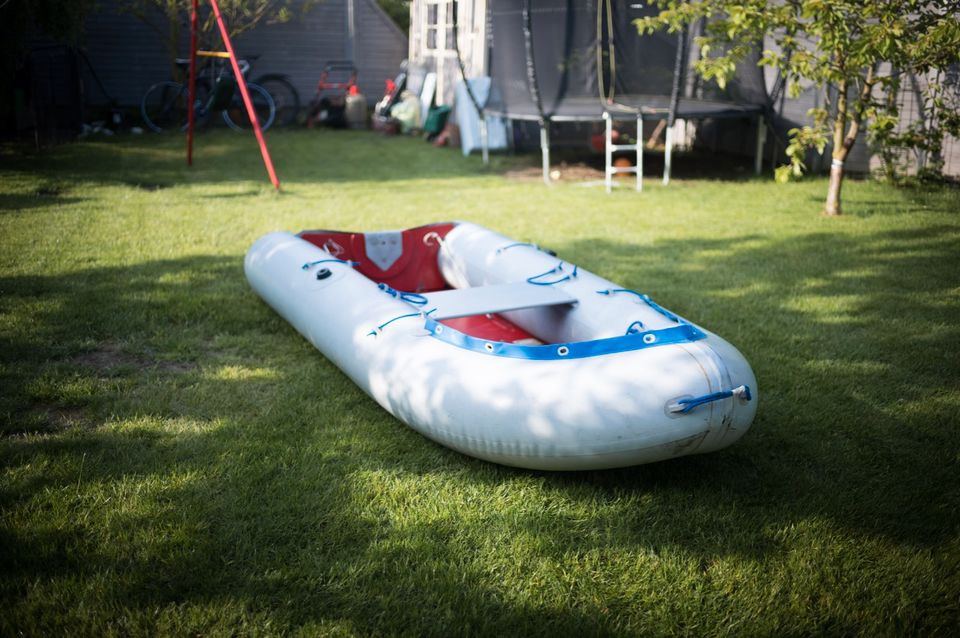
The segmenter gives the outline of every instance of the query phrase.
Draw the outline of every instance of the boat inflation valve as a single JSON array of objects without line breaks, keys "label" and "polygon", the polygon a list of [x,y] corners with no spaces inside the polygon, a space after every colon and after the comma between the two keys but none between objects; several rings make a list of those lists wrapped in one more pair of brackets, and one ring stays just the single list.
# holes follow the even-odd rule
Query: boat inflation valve
[{"label": "boat inflation valve", "polygon": [[327,268],[321,268],[316,273],[316,280],[323,280],[329,278],[333,273]]}]

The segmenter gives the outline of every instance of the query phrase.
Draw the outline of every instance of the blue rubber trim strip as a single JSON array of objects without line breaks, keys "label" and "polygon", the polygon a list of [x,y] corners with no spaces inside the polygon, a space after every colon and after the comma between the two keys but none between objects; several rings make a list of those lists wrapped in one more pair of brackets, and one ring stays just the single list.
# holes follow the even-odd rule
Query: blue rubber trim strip
[{"label": "blue rubber trim strip", "polygon": [[693,342],[705,338],[706,334],[691,324],[685,323],[669,328],[640,332],[609,338],[578,342],[543,345],[525,345],[485,340],[470,336],[428,317],[424,327],[433,337],[450,344],[464,349],[493,356],[531,360],[545,360],[577,359],[638,350],[665,345]]}]

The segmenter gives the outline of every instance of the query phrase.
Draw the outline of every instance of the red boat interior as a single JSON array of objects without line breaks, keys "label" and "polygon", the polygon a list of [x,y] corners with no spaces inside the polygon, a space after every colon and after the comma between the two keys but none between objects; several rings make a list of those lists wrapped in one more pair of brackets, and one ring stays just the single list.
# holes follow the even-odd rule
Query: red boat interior
[{"label": "red boat interior", "polygon": [[[402,251],[400,256],[384,271],[367,256],[365,233],[319,230],[312,230],[299,233],[299,237],[325,250],[337,259],[349,260],[357,263],[356,270],[376,283],[383,283],[398,291],[418,293],[433,292],[452,288],[443,277],[438,264],[438,254],[442,240],[455,225],[451,223],[438,223],[405,230],[400,233],[402,240]],[[451,319],[445,319],[440,322],[462,332],[481,339],[512,343],[536,340],[531,335],[498,314],[488,314]]]}]

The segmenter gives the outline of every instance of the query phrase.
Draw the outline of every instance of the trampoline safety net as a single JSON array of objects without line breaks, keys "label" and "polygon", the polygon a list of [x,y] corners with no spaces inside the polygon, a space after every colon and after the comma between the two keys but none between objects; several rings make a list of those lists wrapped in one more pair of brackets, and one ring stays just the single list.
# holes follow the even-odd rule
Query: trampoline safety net
[{"label": "trampoline safety net", "polygon": [[486,111],[511,118],[544,121],[599,121],[606,113],[615,118],[670,119],[671,95],[675,96],[674,117],[691,119],[746,116],[762,112],[768,101],[761,70],[752,59],[739,66],[737,76],[722,92],[715,85],[701,87],[694,96],[684,96],[686,65],[681,65],[679,77],[676,72],[679,37],[662,32],[641,36],[632,21],[656,13],[658,9],[641,0],[489,0],[490,73],[495,87]]}]

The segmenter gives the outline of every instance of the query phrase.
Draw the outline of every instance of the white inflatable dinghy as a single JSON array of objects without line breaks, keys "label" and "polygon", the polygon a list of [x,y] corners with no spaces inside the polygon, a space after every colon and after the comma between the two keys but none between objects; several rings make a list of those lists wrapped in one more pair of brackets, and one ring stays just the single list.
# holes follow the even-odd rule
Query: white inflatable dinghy
[{"label": "white inflatable dinghy", "polygon": [[497,463],[533,469],[574,470],[622,467],[722,449],[739,439],[750,426],[757,408],[757,384],[747,360],[725,340],[661,307],[644,294],[623,288],[529,244],[521,243],[471,223],[453,221],[401,231],[362,233],[330,231],[278,232],[261,237],[246,254],[245,273],[252,287],[261,297],[386,410],[422,434],[459,452]]}]

